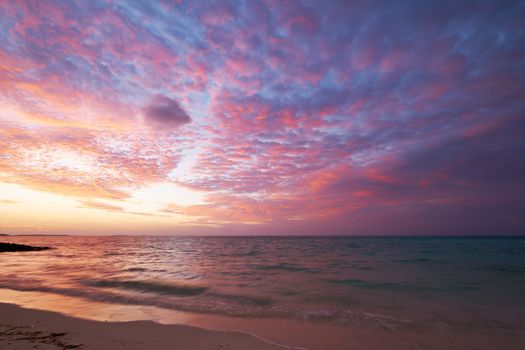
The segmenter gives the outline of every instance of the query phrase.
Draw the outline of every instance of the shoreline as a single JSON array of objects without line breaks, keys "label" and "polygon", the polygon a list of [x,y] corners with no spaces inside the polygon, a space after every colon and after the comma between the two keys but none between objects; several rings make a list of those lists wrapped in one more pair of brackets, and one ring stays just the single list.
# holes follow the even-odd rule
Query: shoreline
[{"label": "shoreline", "polygon": [[55,312],[23,308],[14,304],[0,302],[0,348],[7,348],[15,350],[31,349],[36,347],[43,349],[129,349],[134,350],[167,349],[218,349],[241,350],[245,349],[264,350],[288,350],[292,348],[266,342],[246,333],[234,331],[214,331],[186,325],[169,325],[159,324],[152,321],[106,322],[82,319],[68,316]]},{"label": "shoreline", "polygon": [[[33,345],[46,344],[41,349],[130,349],[134,350],[169,349],[220,349],[239,350],[243,349],[270,350],[285,349],[317,350],[326,349],[357,350],[445,349],[522,349],[525,344],[525,329],[521,327],[515,328],[499,327],[495,324],[461,325],[442,321],[431,325],[418,323],[391,325],[387,322],[376,325],[360,323],[349,325],[336,325],[325,322],[315,322],[269,318],[245,318],[189,313],[144,306],[111,304],[90,302],[77,298],[38,292],[23,292],[0,288],[0,347],[17,350],[33,349]],[[4,340],[13,338],[5,334],[14,331],[14,338],[24,338],[22,345],[8,344]]]},{"label": "shoreline", "polygon": [[[176,326],[183,326],[215,332],[240,333],[247,335],[265,343],[276,346],[280,349],[305,350],[316,350],[321,348],[318,340],[310,334],[306,336],[302,332],[305,322],[297,322],[286,319],[262,318],[243,318],[220,315],[195,313],[159,308],[154,306],[144,305],[116,304],[93,301],[89,301],[82,298],[51,293],[32,291],[21,291],[10,289],[0,288],[0,304],[13,305],[26,310],[49,312],[71,318],[102,323],[122,323],[142,321],[150,322],[157,325]],[[340,344],[333,344],[328,340],[328,344],[340,348]],[[307,343],[314,346],[307,349]],[[325,329],[329,334],[331,329]],[[291,331],[289,334],[283,330]],[[274,330],[281,327],[279,331]]]}]

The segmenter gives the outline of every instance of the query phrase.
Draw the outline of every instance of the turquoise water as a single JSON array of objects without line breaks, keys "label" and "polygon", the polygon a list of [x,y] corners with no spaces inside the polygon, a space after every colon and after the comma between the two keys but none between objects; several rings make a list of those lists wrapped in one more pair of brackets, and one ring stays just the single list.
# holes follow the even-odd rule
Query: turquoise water
[{"label": "turquoise water", "polygon": [[0,288],[54,293],[107,303],[152,305],[167,309],[242,317],[280,317],[296,319],[319,320],[341,324],[360,322],[373,318],[404,322],[442,318],[451,315],[512,326],[525,316],[525,239],[521,237],[315,237],[138,237],[121,236],[101,237],[19,237],[2,237],[1,241],[52,246],[50,251],[0,254]]}]

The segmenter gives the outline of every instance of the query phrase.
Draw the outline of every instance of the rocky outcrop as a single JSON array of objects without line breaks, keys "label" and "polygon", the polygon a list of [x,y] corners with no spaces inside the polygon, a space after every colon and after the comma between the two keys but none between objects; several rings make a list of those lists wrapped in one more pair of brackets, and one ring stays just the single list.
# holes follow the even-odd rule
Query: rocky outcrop
[{"label": "rocky outcrop", "polygon": [[33,246],[25,245],[10,243],[0,243],[0,252],[9,252],[30,251],[38,251],[52,249],[49,247],[45,247]]}]

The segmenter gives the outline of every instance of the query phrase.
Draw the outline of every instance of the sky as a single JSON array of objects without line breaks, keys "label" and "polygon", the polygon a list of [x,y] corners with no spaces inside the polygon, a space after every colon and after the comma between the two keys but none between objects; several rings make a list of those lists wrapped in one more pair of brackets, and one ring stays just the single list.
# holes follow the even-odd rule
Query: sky
[{"label": "sky", "polygon": [[185,0],[133,1],[28,1],[0,0],[0,232],[15,234],[315,234],[525,234],[525,1],[408,0],[404,1],[189,1]]}]

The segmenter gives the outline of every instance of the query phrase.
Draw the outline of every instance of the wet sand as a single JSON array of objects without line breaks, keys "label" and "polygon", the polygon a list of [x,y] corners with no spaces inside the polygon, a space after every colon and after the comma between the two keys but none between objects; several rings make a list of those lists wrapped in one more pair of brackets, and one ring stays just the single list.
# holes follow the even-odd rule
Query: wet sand
[{"label": "wet sand", "polygon": [[[80,319],[53,312],[23,308],[12,304],[0,303],[0,349],[20,350],[31,349],[88,349],[111,350],[128,349],[132,350],[173,349],[277,350],[291,349],[292,348],[266,342],[249,334],[254,333],[276,341],[285,340],[284,344],[292,344],[303,349],[363,350],[400,349],[523,349],[525,345],[525,334],[522,329],[506,329],[502,327],[453,326],[445,323],[431,327],[411,325],[401,326],[391,326],[387,323],[377,326],[363,324],[335,328],[324,323],[305,323],[274,319],[238,319],[234,321],[243,332],[233,331],[216,331],[184,325],[161,324],[150,321],[109,322]],[[207,317],[203,319],[193,319],[199,327],[220,327],[221,323]],[[232,326],[232,322],[222,323],[223,327]],[[283,335],[281,339],[274,337],[279,334]]]},{"label": "wet sand", "polygon": [[10,304],[0,304],[0,349],[18,350],[35,349],[49,350],[62,349],[86,349],[111,350],[127,349],[131,350],[174,349],[215,349],[242,350],[246,349],[261,350],[273,350],[286,349],[279,346],[266,343],[247,334],[236,332],[226,332],[206,330],[188,326],[170,325],[162,325],[147,321],[117,322],[99,322],[67,317],[57,313],[37,310],[26,309]]}]

